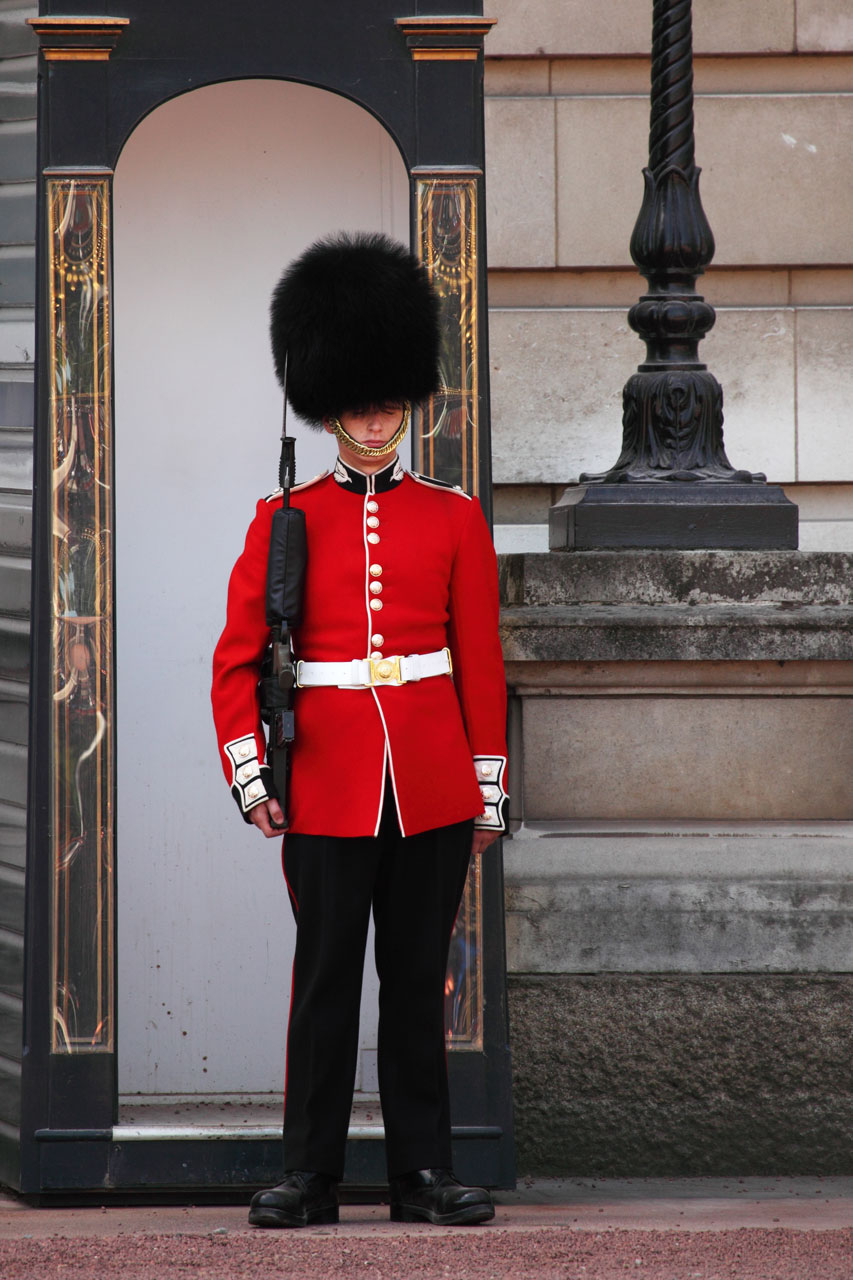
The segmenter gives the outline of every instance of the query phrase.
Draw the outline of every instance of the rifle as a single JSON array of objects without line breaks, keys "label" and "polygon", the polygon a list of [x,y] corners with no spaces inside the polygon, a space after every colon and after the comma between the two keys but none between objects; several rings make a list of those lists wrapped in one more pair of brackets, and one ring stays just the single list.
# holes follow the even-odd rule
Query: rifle
[{"label": "rifle", "polygon": [[304,511],[290,506],[290,495],[295,469],[295,438],[282,433],[279,472],[279,482],[283,495],[282,507],[273,513],[268,558],[266,592],[266,621],[272,633],[262,667],[260,685],[262,718],[269,727],[267,760],[284,817],[282,829],[287,829],[287,791],[290,761],[289,752],[295,733],[293,702],[295,671],[291,632],[300,623],[307,554],[307,543]]}]

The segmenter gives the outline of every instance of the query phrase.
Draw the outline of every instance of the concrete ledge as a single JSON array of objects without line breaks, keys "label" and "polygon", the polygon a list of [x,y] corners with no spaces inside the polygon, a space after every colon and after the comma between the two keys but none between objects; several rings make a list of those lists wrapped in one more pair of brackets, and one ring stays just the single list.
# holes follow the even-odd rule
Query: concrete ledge
[{"label": "concrete ledge", "polygon": [[853,603],[853,553],[785,551],[679,551],[592,551],[577,555],[566,553],[520,553],[500,556],[501,598],[505,606],[535,606],[590,603],[665,605],[757,604],[846,605]]},{"label": "concrete ledge", "polygon": [[501,616],[501,635],[506,662],[651,660],[720,661],[727,659],[777,661],[806,660],[835,661],[853,659],[853,606],[807,606],[788,610],[785,605],[760,607],[756,605],[696,607],[690,605],[651,607],[626,604],[523,607],[503,608]]},{"label": "concrete ledge", "polygon": [[853,1172],[853,1063],[849,1050],[853,1019],[853,978],[822,976],[656,976],[541,977],[515,974],[510,977],[509,994],[518,1172],[524,1174],[623,1176],[846,1174]]},{"label": "concrete ledge", "polygon": [[718,973],[816,971],[853,973],[853,892],[849,876],[853,846],[853,823],[781,824],[544,822],[521,827],[505,845],[507,959],[510,973]]}]

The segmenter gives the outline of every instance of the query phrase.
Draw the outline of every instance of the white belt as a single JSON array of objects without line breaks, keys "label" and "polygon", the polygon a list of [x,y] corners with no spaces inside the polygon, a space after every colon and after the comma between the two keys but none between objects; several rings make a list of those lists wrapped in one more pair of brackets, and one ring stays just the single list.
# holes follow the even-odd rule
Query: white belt
[{"label": "white belt", "polygon": [[387,685],[398,686],[408,682],[446,674],[452,674],[452,664],[449,648],[430,653],[382,658],[356,659],[344,662],[309,662],[301,661],[297,662],[296,681],[298,687],[333,686],[350,689]]}]

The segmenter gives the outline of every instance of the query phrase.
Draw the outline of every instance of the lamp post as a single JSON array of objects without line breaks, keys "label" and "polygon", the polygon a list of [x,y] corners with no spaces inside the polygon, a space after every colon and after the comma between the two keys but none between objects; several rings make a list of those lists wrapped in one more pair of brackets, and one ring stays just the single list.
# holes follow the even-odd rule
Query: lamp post
[{"label": "lamp post", "polygon": [[693,98],[692,0],[654,0],[652,49],[649,165],[644,169],[645,193],[631,240],[631,256],[648,283],[648,292],[628,311],[629,324],[646,343],[647,357],[623,389],[623,449],[614,466],[602,474],[582,476],[550,511],[550,546],[555,550],[613,547],[738,548],[796,548],[798,508],[762,475],[733,467],[723,447],[723,389],[699,357],[698,344],[715,324],[715,309],[695,290],[696,281],[714,257],[714,239],[699,196],[699,169],[695,162]]}]

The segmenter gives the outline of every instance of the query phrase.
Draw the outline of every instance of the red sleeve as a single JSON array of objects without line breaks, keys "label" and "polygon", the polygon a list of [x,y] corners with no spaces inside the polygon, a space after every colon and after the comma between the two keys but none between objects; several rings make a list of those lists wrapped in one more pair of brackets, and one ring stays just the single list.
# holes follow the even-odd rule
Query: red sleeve
[{"label": "red sleeve", "polygon": [[493,543],[479,502],[472,498],[456,552],[451,576],[449,610],[449,639],[456,689],[484,803],[484,815],[474,821],[477,827],[505,830],[507,822],[506,763],[506,683],[499,634],[499,602],[497,564]]},{"label": "red sleeve", "polygon": [[265,613],[267,560],[272,516],[275,505],[261,500],[247,534],[245,546],[231,573],[228,590],[226,623],[215,649],[213,659],[212,707],[222,765],[234,797],[248,822],[248,810],[272,796],[271,774],[264,761],[265,744],[258,694],[259,667],[269,636]]}]

